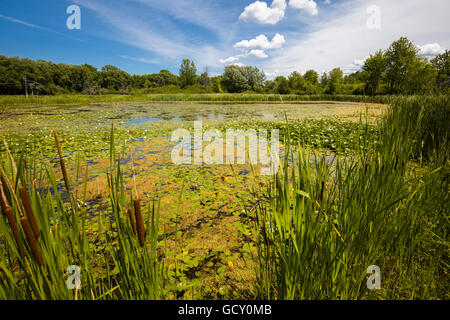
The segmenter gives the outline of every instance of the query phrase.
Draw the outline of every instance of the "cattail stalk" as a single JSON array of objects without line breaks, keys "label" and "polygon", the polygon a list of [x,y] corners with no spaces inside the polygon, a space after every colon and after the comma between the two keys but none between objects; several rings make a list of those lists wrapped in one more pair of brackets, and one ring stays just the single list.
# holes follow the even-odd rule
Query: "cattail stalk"
[{"label": "cattail stalk", "polygon": [[42,264],[42,258],[39,249],[37,245],[36,239],[34,235],[28,219],[26,217],[22,217],[20,220],[23,229],[26,237],[26,239],[29,245],[33,255],[38,265],[41,266]]},{"label": "cattail stalk", "polygon": [[6,214],[7,205],[7,201],[3,188],[3,184],[0,180],[0,207],[2,210],[3,214]]},{"label": "cattail stalk", "polygon": [[136,225],[132,210],[130,207],[128,210],[128,213],[129,217],[133,232],[133,233],[135,236],[137,232],[136,228]]},{"label": "cattail stalk", "polygon": [[11,206],[11,196],[8,189],[7,188],[7,183],[6,179],[3,174],[0,174],[0,180],[3,190],[5,198],[6,196],[7,204],[8,202]]},{"label": "cattail stalk", "polygon": [[136,223],[138,236],[139,242],[141,247],[144,247],[145,243],[145,229],[144,222],[141,210],[140,199],[136,199],[132,202],[134,202],[134,206],[136,219]]},{"label": "cattail stalk", "polygon": [[57,149],[59,156],[60,164],[62,172],[64,179],[65,185],[68,192],[70,191],[70,186],[67,172],[65,164],[62,153],[62,151],[56,130],[53,130],[53,134],[55,138]]},{"label": "cattail stalk", "polygon": [[35,236],[36,239],[39,239],[40,233],[35,217],[34,213],[32,209],[30,199],[28,195],[27,190],[23,187],[19,187],[19,194],[27,216],[31,227]]},{"label": "cattail stalk", "polygon": [[4,212],[7,219],[12,232],[14,238],[18,247],[19,247],[20,243],[19,240],[18,227],[16,221],[16,220],[12,211],[11,208],[8,207]]},{"label": "cattail stalk", "polygon": [[320,194],[320,200],[323,201],[324,194],[326,187],[326,183],[327,182],[323,181],[321,182],[322,186]]}]

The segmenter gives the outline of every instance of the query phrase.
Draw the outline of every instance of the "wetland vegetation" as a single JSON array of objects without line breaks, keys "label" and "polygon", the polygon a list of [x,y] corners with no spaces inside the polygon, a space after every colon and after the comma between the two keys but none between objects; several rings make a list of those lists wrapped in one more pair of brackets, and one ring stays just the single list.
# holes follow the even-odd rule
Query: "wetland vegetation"
[{"label": "wetland vegetation", "polygon": [[[70,105],[10,106],[0,115],[2,191],[0,197],[2,208],[0,248],[0,298],[5,299],[400,299],[448,299],[448,200],[449,150],[448,139],[449,105],[448,96],[391,98],[389,106],[371,103],[321,102],[226,104],[125,102]],[[169,157],[172,149],[171,132],[177,128],[192,129],[192,121],[203,119],[204,129],[251,128],[279,129],[283,152],[281,169],[275,177],[259,176],[255,167],[248,165],[174,165]],[[366,288],[367,267],[378,265],[382,273],[382,289],[371,291]],[[70,275],[65,272],[71,264],[81,267],[81,288],[68,291],[66,283]]]}]

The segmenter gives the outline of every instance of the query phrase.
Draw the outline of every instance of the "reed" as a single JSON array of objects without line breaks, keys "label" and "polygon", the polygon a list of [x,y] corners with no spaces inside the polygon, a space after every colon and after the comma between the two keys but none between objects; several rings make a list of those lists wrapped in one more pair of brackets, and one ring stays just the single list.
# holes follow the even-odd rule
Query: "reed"
[{"label": "reed", "polygon": [[19,194],[27,216],[29,224],[31,227],[33,231],[34,235],[36,239],[39,239],[40,235],[40,233],[34,214],[28,194],[27,190],[23,187],[19,187]]},{"label": "reed", "polygon": [[61,146],[60,144],[56,130],[53,130],[53,134],[55,139],[56,144],[59,157],[60,165],[64,180],[67,192],[70,192],[70,185],[66,167],[62,152]]},{"label": "reed", "polygon": [[24,217],[23,216],[20,220],[25,236],[34,258],[35,258],[37,264],[40,266],[42,265],[42,257],[36,241],[36,239],[28,218]]},{"label": "reed", "polygon": [[[394,102],[387,116],[382,120],[380,128],[380,141],[372,146],[364,144],[367,127],[365,123],[360,123],[361,140],[356,152],[345,156],[339,156],[330,164],[325,154],[318,153],[286,140],[284,159],[294,159],[284,163],[281,169],[265,189],[254,191],[261,196],[256,212],[255,232],[258,246],[257,297],[265,299],[411,299],[421,297],[445,299],[449,293],[443,286],[448,268],[447,260],[450,247],[448,236],[448,222],[444,207],[449,205],[448,124],[435,119],[434,111],[440,107],[439,118],[448,119],[448,110],[448,97],[413,97],[399,99]],[[380,266],[382,274],[382,290],[372,291],[366,287],[367,274],[366,270],[371,265]],[[436,128],[431,128],[430,123],[435,123]],[[423,287],[425,277],[428,285]]]}]

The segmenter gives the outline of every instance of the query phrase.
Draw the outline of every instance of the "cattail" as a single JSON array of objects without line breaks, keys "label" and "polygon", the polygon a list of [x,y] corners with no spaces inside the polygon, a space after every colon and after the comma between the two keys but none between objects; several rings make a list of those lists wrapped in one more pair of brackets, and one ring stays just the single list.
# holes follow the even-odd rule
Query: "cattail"
[{"label": "cattail", "polygon": [[40,232],[32,209],[30,200],[27,192],[25,188],[23,187],[19,187],[19,194],[27,216],[31,227],[36,238],[37,239],[39,238],[40,234]]},{"label": "cattail", "polygon": [[62,172],[64,179],[65,185],[68,192],[69,192],[70,188],[68,176],[65,164],[62,153],[62,151],[58,137],[58,136],[55,130],[53,130],[53,132],[55,139],[58,152],[59,156],[60,164]]},{"label": "cattail", "polygon": [[3,174],[0,174],[0,181],[3,189],[4,195],[9,204],[11,204],[11,194],[10,194],[8,189],[7,188],[7,183],[6,179]]},{"label": "cattail", "polygon": [[133,215],[132,210],[130,207],[128,210],[128,213],[131,225],[132,225],[133,234],[136,235],[136,225],[135,220]]},{"label": "cattail", "polygon": [[325,181],[320,182],[322,183],[322,186],[320,194],[320,199],[322,202],[324,194],[326,186],[326,185]]},{"label": "cattail", "polygon": [[145,244],[145,228],[142,214],[141,209],[140,200],[135,198],[134,203],[135,214],[136,218],[136,222],[138,237],[140,245],[142,248]]},{"label": "cattail", "polygon": [[3,190],[3,184],[0,180],[0,207],[2,210],[3,214],[7,213],[6,212],[7,206],[6,197]]},{"label": "cattail", "polygon": [[26,217],[22,217],[20,220],[23,229],[26,237],[26,239],[31,249],[33,255],[38,265],[41,266],[42,264],[42,258],[39,249],[37,245],[36,239],[34,236],[32,229],[28,220]]},{"label": "cattail", "polygon": [[19,246],[19,238],[18,229],[17,225],[16,220],[12,211],[11,208],[6,208],[6,209],[4,212],[7,219],[12,232],[14,238],[18,246]]}]

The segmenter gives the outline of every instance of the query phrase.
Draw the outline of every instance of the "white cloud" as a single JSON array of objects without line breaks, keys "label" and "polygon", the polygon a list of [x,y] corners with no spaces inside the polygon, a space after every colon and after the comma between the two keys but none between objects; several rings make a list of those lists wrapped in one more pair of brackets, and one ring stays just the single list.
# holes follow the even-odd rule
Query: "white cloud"
[{"label": "white cloud", "polygon": [[155,59],[137,58],[131,57],[124,55],[120,55],[121,58],[126,59],[132,61],[139,62],[147,64],[160,64],[160,61]]},{"label": "white cloud", "polygon": [[243,40],[235,44],[234,48],[238,50],[245,51],[255,49],[263,50],[276,49],[280,49],[285,42],[285,37],[277,33],[273,38],[271,43],[265,35],[260,35],[253,39],[249,40]]},{"label": "white cloud", "polygon": [[253,39],[249,40],[243,40],[235,44],[234,47],[237,51],[238,50],[244,53],[234,56],[232,56],[226,59],[220,59],[219,62],[223,64],[231,63],[237,61],[242,58],[252,58],[265,59],[269,57],[265,51],[268,50],[280,49],[285,42],[284,36],[277,33],[270,42],[265,35],[260,35]]},{"label": "white cloud", "polygon": [[262,24],[276,24],[284,18],[286,6],[286,0],[274,0],[269,8],[266,2],[257,1],[247,6],[241,14],[239,19],[246,22],[256,22]]},{"label": "white cloud", "polygon": [[253,50],[251,50],[248,54],[247,52],[246,57],[253,57],[261,59],[265,59],[269,57],[268,56],[264,51],[265,50],[255,49]]},{"label": "white cloud", "polygon": [[315,20],[300,32],[293,32],[288,34],[290,41],[284,45],[284,49],[276,53],[261,65],[261,69],[272,71],[273,66],[277,67],[282,75],[288,75],[293,71],[304,72],[309,69],[314,69],[319,72],[329,71],[336,67],[346,68],[352,61],[375,53],[378,49],[386,50],[392,42],[397,40],[401,37],[406,37],[415,43],[439,43],[441,47],[446,48],[450,47],[450,39],[447,34],[450,27],[450,21],[447,16],[450,9],[450,2],[437,0],[408,0],[407,3],[403,1],[377,0],[377,4],[382,10],[382,30],[372,30],[367,28],[367,20],[369,16],[365,13],[369,2],[362,0],[349,0],[341,3],[336,3],[332,9],[322,11],[321,19]]},{"label": "white cloud", "polygon": [[284,36],[277,33],[274,37],[271,42],[271,49],[280,49],[286,41],[285,40]]},{"label": "white cloud", "polygon": [[418,45],[417,47],[419,48],[419,55],[424,56],[435,56],[441,54],[445,52],[445,49],[442,47],[437,43],[429,43],[431,44],[426,44],[422,46]]},{"label": "white cloud", "polygon": [[230,57],[225,59],[221,59],[218,61],[222,64],[227,64],[232,63],[238,61],[240,57],[238,56],[232,56]]},{"label": "white cloud", "polygon": [[311,0],[290,0],[289,2],[289,6],[293,8],[303,10],[309,14],[309,15],[314,16],[318,15],[318,7],[315,1]]},{"label": "white cloud", "polygon": [[67,37],[71,39],[79,41],[84,42],[84,40],[79,39],[53,30],[48,28],[43,27],[17,19],[7,16],[0,14],[0,18],[7,20],[14,23],[19,24],[32,28],[40,30],[54,33],[62,36]]},{"label": "white cloud", "polygon": [[353,63],[348,65],[343,68],[342,69],[345,75],[353,73],[357,71],[361,71],[362,67],[363,67],[366,60],[367,59],[370,57],[368,55],[366,58],[362,59],[359,60],[359,59],[353,61]]}]

